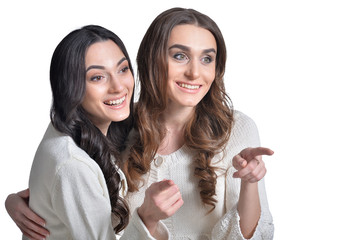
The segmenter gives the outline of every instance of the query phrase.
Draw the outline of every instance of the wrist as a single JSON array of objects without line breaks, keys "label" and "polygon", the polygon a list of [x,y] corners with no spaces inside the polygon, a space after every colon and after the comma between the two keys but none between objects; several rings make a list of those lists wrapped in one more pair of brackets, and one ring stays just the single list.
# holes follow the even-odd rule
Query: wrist
[{"label": "wrist", "polygon": [[255,200],[255,199],[259,199],[258,187],[258,183],[251,183],[246,181],[242,181],[241,183],[241,187],[239,197],[238,206],[238,210],[242,205],[242,203],[247,202],[251,202]]},{"label": "wrist", "polygon": [[158,224],[159,220],[154,220],[151,214],[147,214],[146,209],[145,210],[142,206],[137,209],[137,211],[138,215],[150,233],[151,234],[153,235],[154,234]]},{"label": "wrist", "polygon": [[258,182],[251,183],[251,182],[246,181],[242,180],[241,183],[241,190],[243,189],[245,190],[248,189],[246,190],[251,189],[258,189]]}]

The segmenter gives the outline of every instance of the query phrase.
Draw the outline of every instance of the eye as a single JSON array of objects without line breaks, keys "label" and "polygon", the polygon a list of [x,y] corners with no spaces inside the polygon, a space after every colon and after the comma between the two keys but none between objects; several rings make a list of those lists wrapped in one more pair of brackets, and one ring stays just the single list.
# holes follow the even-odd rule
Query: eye
[{"label": "eye", "polygon": [[119,72],[122,73],[126,72],[130,69],[129,68],[128,66],[124,66],[126,67],[121,68]]},{"label": "eye", "polygon": [[90,78],[90,80],[96,82],[100,81],[105,77],[98,75],[96,76],[94,76]]},{"label": "eye", "polygon": [[173,55],[173,58],[179,61],[182,61],[190,59],[183,53],[177,53]]},{"label": "eye", "polygon": [[203,58],[200,60],[204,63],[208,64],[212,62],[213,62],[213,58],[211,56],[207,56]]}]

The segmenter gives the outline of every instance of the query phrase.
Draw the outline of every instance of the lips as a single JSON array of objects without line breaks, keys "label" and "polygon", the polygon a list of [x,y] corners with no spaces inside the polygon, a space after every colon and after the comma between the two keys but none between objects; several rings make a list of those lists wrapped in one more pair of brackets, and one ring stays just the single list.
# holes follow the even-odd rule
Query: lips
[{"label": "lips", "polygon": [[104,104],[111,106],[116,106],[120,105],[125,101],[126,97],[126,95],[121,98],[117,99],[104,102]]}]

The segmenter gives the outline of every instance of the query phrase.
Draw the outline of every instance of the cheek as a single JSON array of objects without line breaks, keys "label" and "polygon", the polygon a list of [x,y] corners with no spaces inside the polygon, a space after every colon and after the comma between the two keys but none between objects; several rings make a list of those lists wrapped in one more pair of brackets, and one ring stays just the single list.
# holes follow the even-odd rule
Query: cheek
[{"label": "cheek", "polygon": [[168,64],[168,81],[170,81],[175,77],[180,74],[184,73],[185,70],[181,65],[173,63],[173,62],[169,60],[170,62]]},{"label": "cheek", "polygon": [[90,108],[98,102],[101,101],[102,92],[100,88],[98,87],[93,88],[93,87],[89,86],[91,87],[87,87],[86,90],[82,104],[83,107],[86,108]]},{"label": "cheek", "polygon": [[128,81],[130,83],[128,84],[131,92],[133,91],[134,85],[134,80],[133,76],[131,76]]},{"label": "cheek", "polygon": [[134,79],[133,75],[129,73],[130,74],[125,77],[125,79],[124,77],[122,81],[123,87],[127,89],[128,91],[128,93],[132,93],[134,88]]},{"label": "cheek", "polygon": [[87,112],[91,112],[91,111],[93,108],[94,102],[91,97],[92,96],[86,95],[85,95],[83,100],[82,104],[81,104],[85,111]]},{"label": "cheek", "polygon": [[207,83],[212,84],[215,78],[216,74],[216,72],[215,65],[211,65],[213,66],[208,66],[206,70],[205,68],[204,74],[204,78]]},{"label": "cheek", "polygon": [[209,85],[210,85],[214,82],[215,78],[215,72],[211,72],[211,70],[206,77],[206,80]]}]

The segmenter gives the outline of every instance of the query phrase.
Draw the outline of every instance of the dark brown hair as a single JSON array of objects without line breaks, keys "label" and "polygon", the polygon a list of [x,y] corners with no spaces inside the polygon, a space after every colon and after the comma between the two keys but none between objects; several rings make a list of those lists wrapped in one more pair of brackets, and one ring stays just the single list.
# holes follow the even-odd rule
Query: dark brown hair
[{"label": "dark brown hair", "polygon": [[130,104],[130,116],[126,119],[120,122],[112,122],[106,136],[90,121],[81,105],[86,89],[86,79],[85,58],[86,52],[91,45],[95,43],[110,40],[114,42],[120,49],[128,60],[130,71],[133,72],[127,51],[121,39],[114,33],[102,27],[93,25],[89,25],[79,29],[75,30],[67,35],[58,45],[53,54],[50,69],[50,80],[53,97],[53,101],[51,111],[51,120],[54,127],[59,131],[73,138],[74,142],[90,156],[99,166],[104,174],[109,194],[112,213],[118,218],[119,222],[114,228],[115,232],[118,232],[125,228],[129,221],[129,209],[124,199],[119,196],[119,192],[122,187],[120,177],[115,166],[112,161],[112,157],[120,162],[120,152],[125,149],[125,141],[133,124],[133,95]]},{"label": "dark brown hair", "polygon": [[154,158],[159,146],[165,135],[165,130],[160,120],[160,116],[166,108],[167,102],[167,81],[168,65],[167,58],[168,54],[167,45],[172,30],[176,25],[189,24],[206,29],[212,33],[217,43],[216,70],[215,78],[209,91],[196,107],[195,113],[184,129],[185,144],[195,152],[194,158],[195,166],[194,174],[199,180],[200,195],[204,204],[210,205],[214,210],[216,199],[214,198],[217,176],[215,172],[216,168],[212,164],[212,160],[215,155],[222,151],[229,138],[233,120],[233,112],[231,102],[225,91],[223,79],[226,60],[226,48],[222,34],[215,22],[207,16],[193,9],[173,8],[160,14],[152,23],[146,33],[140,45],[137,57],[138,73],[141,87],[139,100],[135,109],[135,125],[139,135],[130,151],[130,158],[123,168],[128,180],[129,192],[138,190],[142,175],[149,171],[151,162]]}]

